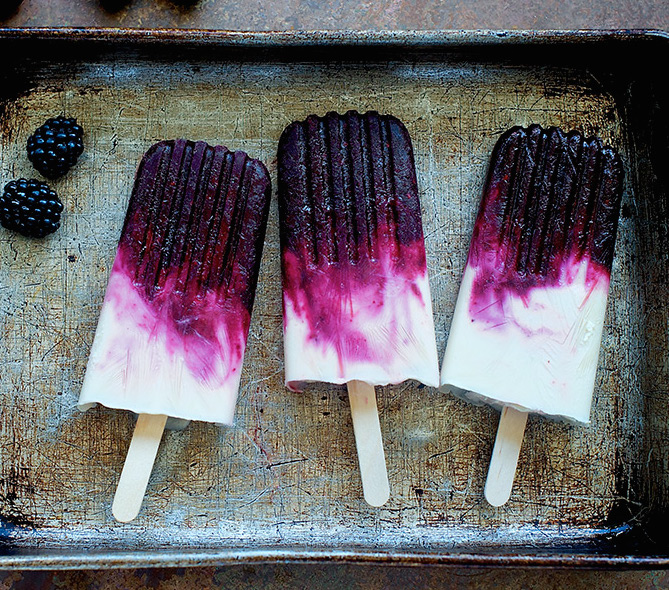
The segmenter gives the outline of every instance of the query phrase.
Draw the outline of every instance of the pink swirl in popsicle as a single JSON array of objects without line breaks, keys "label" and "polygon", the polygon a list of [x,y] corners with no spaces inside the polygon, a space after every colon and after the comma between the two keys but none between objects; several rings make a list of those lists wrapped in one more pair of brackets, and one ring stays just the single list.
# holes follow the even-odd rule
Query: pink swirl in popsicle
[{"label": "pink swirl in popsicle", "polygon": [[622,165],[619,157],[611,148],[603,146],[600,138],[585,138],[575,130],[567,134],[557,128],[543,129],[535,124],[528,129],[514,128],[502,135],[496,146],[470,248],[468,264],[477,269],[470,304],[471,317],[495,323],[503,318],[503,306],[508,297],[526,298],[533,289],[571,284],[584,270],[587,287],[608,289],[622,187]]},{"label": "pink swirl in popsicle", "polygon": [[279,187],[284,305],[284,339],[286,350],[286,381],[290,388],[299,389],[305,380],[344,383],[355,378],[375,385],[401,382],[411,377],[433,385],[437,383],[436,352],[420,207],[412,147],[407,130],[396,118],[369,112],[363,115],[350,111],[344,115],[329,113],[324,117],[311,116],[286,128],[279,144]]},{"label": "pink swirl in popsicle", "polygon": [[497,140],[474,230],[442,367],[442,383],[457,393],[466,391],[468,397],[500,406],[504,405],[579,422],[588,422],[607,299],[622,190],[623,167],[619,155],[597,138],[586,138],[580,133],[534,125],[528,128],[513,127]]},{"label": "pink swirl in popsicle", "polygon": [[156,143],[145,155],[140,164],[108,286],[79,404],[96,402],[141,413],[161,413],[176,417],[222,422],[231,422],[250,320],[268,212],[271,183],[265,167],[242,152],[230,152],[225,147],[183,140]]}]

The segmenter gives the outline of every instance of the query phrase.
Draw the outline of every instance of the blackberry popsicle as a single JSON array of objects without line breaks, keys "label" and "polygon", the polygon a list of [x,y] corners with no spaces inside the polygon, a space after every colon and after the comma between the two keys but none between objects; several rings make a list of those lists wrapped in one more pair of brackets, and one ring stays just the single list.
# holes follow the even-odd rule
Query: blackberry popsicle
[{"label": "blackberry popsicle", "polygon": [[581,133],[533,125],[528,128],[514,127],[501,136],[495,147],[474,230],[442,366],[441,381],[444,386],[475,401],[489,403],[502,410],[484,496],[494,506],[502,505],[509,499],[528,413],[532,412],[577,423],[588,423],[607,301],[622,190],[623,168],[618,154],[596,137],[585,138]]},{"label": "blackberry popsicle", "polygon": [[269,175],[261,162],[249,158],[244,152],[182,139],[157,143],[148,150],[139,165],[114,263],[112,268],[78,404],[84,410],[96,403],[140,414],[136,426],[112,508],[114,516],[123,523],[133,519],[139,510],[167,417],[232,424],[268,214],[270,191]]},{"label": "blackberry popsicle", "polygon": [[285,378],[288,388],[300,392],[307,381],[347,384],[365,500],[374,507],[384,504],[390,495],[374,387],[414,379],[433,386],[438,385],[438,363],[416,175],[410,138],[405,126],[397,118],[371,111],[362,115],[351,110],[344,115],[331,112],[324,117],[312,116],[288,126],[281,136],[278,154],[278,178],[284,315]]}]

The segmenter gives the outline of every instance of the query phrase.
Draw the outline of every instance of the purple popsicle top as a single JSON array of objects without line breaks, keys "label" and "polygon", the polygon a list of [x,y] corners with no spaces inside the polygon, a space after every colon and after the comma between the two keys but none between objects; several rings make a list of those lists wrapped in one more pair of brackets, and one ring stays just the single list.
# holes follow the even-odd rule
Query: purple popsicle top
[{"label": "purple popsicle top", "polygon": [[536,124],[527,128],[513,127],[498,140],[492,156],[490,168],[474,230],[467,264],[476,269],[470,304],[471,316],[489,316],[488,321],[495,322],[506,297],[525,298],[531,289],[569,284],[586,264],[586,281],[588,285],[605,284],[607,289],[610,277],[622,190],[623,167],[619,156],[612,148],[604,146],[599,138],[586,138],[577,131],[566,133],[554,127],[545,130]]},{"label": "purple popsicle top", "polygon": [[416,174],[410,137],[404,125],[394,117],[373,112],[362,114],[350,111],[343,115],[332,112],[323,117],[310,116],[304,121],[292,123],[282,133],[278,153],[278,180],[284,304],[289,303],[300,320],[307,322],[311,344],[336,350],[342,373],[348,360],[363,360],[381,363],[391,362],[396,350],[395,342],[406,336],[405,327],[392,319],[385,327],[387,345],[371,347],[366,332],[365,314],[372,320],[390,308],[387,300],[392,297],[395,303],[415,297],[425,306],[417,280],[426,278],[426,260]]},{"label": "purple popsicle top", "polygon": [[[128,280],[109,281],[119,292],[107,290],[107,299],[116,300],[127,315],[134,312],[133,308],[123,307],[125,285],[131,285],[144,304],[137,320],[150,334],[164,333],[169,347],[183,355],[186,364],[194,376],[204,381],[210,378],[220,356],[231,360],[230,366],[238,366],[243,356],[247,337],[268,213],[270,194],[269,176],[263,164],[241,152],[232,152],[221,146],[213,147],[203,142],[175,140],[159,142],[147,151],[139,166],[112,273]],[[219,333],[226,333],[229,342],[220,342]]]}]

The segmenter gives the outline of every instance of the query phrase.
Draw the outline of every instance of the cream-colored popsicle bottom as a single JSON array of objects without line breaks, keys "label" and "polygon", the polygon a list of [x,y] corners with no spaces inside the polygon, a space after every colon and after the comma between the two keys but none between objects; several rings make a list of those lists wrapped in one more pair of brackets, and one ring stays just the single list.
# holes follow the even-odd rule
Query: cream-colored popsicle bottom
[{"label": "cream-colored popsicle bottom", "polygon": [[[80,409],[86,410],[96,403],[112,408],[129,410],[141,414],[164,414],[171,417],[227,424],[232,424],[239,385],[242,359],[220,357],[214,363],[214,371],[205,378],[192,372],[184,359],[169,341],[167,335],[157,326],[152,313],[122,273],[112,272],[93,343],[78,404]],[[217,337],[220,343],[227,343],[228,337],[222,324],[218,329]]]},{"label": "cream-colored popsicle bottom", "polygon": [[[374,306],[357,292],[346,299],[346,309],[342,310],[342,316],[346,318],[346,332],[364,334],[367,352],[360,355],[344,341],[330,338],[310,326],[306,318],[297,314],[289,298],[284,295],[285,381],[289,388],[299,390],[304,382],[324,382],[342,384],[354,380],[363,381],[372,385],[397,384],[409,379],[414,379],[436,388],[439,382],[438,365],[432,308],[428,279],[424,276],[415,280],[415,292],[407,288],[407,279],[391,277],[386,282],[383,305],[381,310]],[[401,298],[396,293],[404,293]]]},{"label": "cream-colored popsicle bottom", "polygon": [[498,407],[508,405],[523,410],[583,423],[588,423],[606,307],[609,279],[602,275],[594,282],[586,283],[587,267],[585,261],[571,284],[533,289],[523,298],[510,296],[504,301],[502,319],[498,324],[479,321],[470,315],[469,307],[476,270],[467,265],[462,281],[442,367],[441,382],[444,387],[473,401],[488,403]]}]

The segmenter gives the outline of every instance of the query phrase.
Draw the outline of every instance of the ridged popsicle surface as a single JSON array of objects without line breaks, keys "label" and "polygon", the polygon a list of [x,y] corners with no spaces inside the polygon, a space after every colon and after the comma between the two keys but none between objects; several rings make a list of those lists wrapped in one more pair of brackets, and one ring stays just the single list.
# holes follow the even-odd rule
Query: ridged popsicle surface
[{"label": "ridged popsicle surface", "polygon": [[533,288],[568,283],[578,272],[582,262],[588,261],[588,282],[592,284],[603,278],[610,277],[622,188],[622,166],[619,156],[597,138],[585,138],[575,130],[567,134],[557,128],[544,129],[536,125],[527,129],[513,128],[499,140],[492,158],[492,164],[473,234],[468,263],[478,268],[471,305],[472,314],[477,314],[494,302],[499,303],[508,295],[521,297]]},{"label": "ridged popsicle surface", "polygon": [[438,382],[435,341],[417,182],[410,137],[402,122],[391,116],[350,111],[344,115],[329,113],[324,117],[311,116],[286,128],[279,143],[279,204],[281,225],[286,383],[297,390],[304,381],[346,382],[355,378],[375,384],[397,383],[412,378],[434,385]]},{"label": "ridged popsicle surface", "polygon": [[94,402],[142,413],[160,413],[183,418],[228,423],[232,420],[262,251],[270,194],[270,179],[264,165],[243,153],[200,142],[176,140],[159,142],[146,153],[139,166],[120,241],[110,277],[80,399],[82,407]]},{"label": "ridged popsicle surface", "polygon": [[588,419],[611,271],[623,183],[623,166],[619,155],[598,138],[586,138],[579,132],[533,126],[527,128],[515,127],[506,132],[496,144],[473,233],[467,262],[442,369],[442,382],[498,405],[508,405],[587,423]]}]

